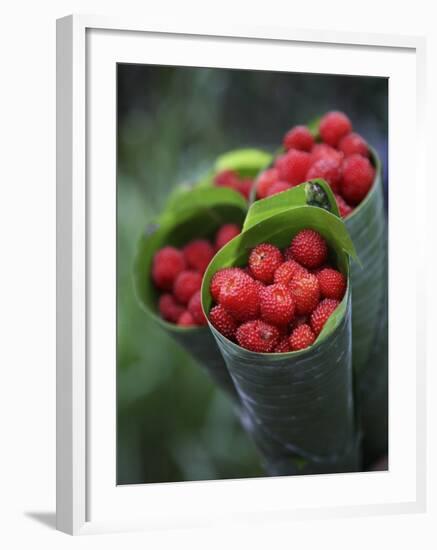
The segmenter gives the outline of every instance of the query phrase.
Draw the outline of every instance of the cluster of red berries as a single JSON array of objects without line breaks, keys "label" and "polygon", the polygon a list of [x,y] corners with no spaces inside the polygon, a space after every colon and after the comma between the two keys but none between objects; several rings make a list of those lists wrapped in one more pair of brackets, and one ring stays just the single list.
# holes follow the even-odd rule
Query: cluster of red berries
[{"label": "cluster of red berries", "polygon": [[329,317],[338,306],[344,295],[346,288],[346,277],[328,264],[328,245],[319,233],[311,229],[303,229],[295,235],[289,247],[282,251],[272,244],[263,243],[251,250],[247,268],[231,267],[222,269],[216,272],[211,280],[210,291],[215,304],[208,315],[212,325],[227,338],[238,343],[242,347],[255,352],[286,352],[302,350],[313,344]]},{"label": "cluster of red berries", "polygon": [[162,318],[169,322],[184,326],[206,325],[207,321],[202,309],[200,291],[203,275],[209,263],[217,251],[233,238],[240,233],[240,228],[234,224],[226,224],[221,226],[215,235],[213,243],[205,239],[192,240],[180,250],[172,246],[166,246],[158,251],[154,256],[152,268],[152,280],[161,293],[158,302],[158,309]]},{"label": "cluster of red berries", "polygon": [[241,178],[238,173],[232,170],[224,170],[217,173],[214,179],[214,185],[221,187],[227,187],[232,189],[240,193],[248,200],[250,195],[251,190],[253,185],[253,180],[248,178]]},{"label": "cluster of red berries", "polygon": [[326,113],[321,119],[319,126],[320,143],[316,143],[313,136],[306,126],[295,126],[285,134],[283,142],[285,152],[276,159],[273,167],[266,170],[259,177],[257,183],[257,198],[261,199],[289,189],[307,180],[318,178],[324,178],[329,184],[336,197],[337,203],[342,217],[348,216],[359,203],[365,198],[373,183],[375,175],[375,170],[369,159],[369,149],[365,140],[358,134],[352,131],[352,125],[348,117],[344,113],[334,111]]}]

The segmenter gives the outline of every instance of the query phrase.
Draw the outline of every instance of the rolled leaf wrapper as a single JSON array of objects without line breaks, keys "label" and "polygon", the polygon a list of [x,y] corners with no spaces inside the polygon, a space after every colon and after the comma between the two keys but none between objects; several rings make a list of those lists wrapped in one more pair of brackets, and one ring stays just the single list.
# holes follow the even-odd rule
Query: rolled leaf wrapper
[{"label": "rolled leaf wrapper", "polygon": [[[360,262],[351,264],[353,365],[357,390],[356,394],[358,412],[362,433],[363,460],[366,467],[388,451],[388,344],[387,221],[384,206],[380,160],[375,150],[369,147],[370,159],[375,168],[375,180],[367,196],[344,221],[354,244]],[[308,126],[315,138],[319,140],[318,131],[320,118],[315,118]],[[251,201],[256,205],[256,190],[254,185],[251,195]],[[278,201],[278,211],[282,202]],[[283,153],[282,148],[277,154]]]},{"label": "rolled leaf wrapper", "polygon": [[[278,354],[256,353],[246,350],[224,337],[210,323],[210,328],[218,344],[241,400],[243,413],[242,422],[253,438],[264,458],[267,472],[271,475],[283,475],[355,471],[360,470],[360,447],[355,415],[352,364],[351,320],[351,296],[349,282],[344,298],[327,322],[314,344],[303,351]],[[243,231],[216,254],[205,272],[202,288],[202,302],[205,312],[209,312],[211,305],[209,286],[215,272],[224,267],[246,265],[250,250],[260,243],[269,242],[282,248],[289,245],[292,237],[301,229],[311,228],[322,234],[330,247],[333,263],[349,278],[349,255],[354,256],[354,248],[344,224],[336,214],[329,212],[329,204],[334,200],[327,184],[319,180],[297,187],[254,205],[249,211]],[[314,190],[328,209],[307,204],[314,198]],[[283,206],[282,210],[274,213],[279,202]]]},{"label": "rolled leaf wrapper", "polygon": [[242,225],[246,212],[246,202],[243,197],[234,191],[224,188],[198,188],[184,194],[173,209],[168,209],[151,224],[139,240],[133,272],[135,291],[140,304],[146,313],[187,351],[209,374],[214,381],[233,399],[237,398],[235,387],[209,329],[208,326],[181,327],[163,320],[157,311],[157,303],[159,294],[154,285],[151,276],[153,257],[158,250],[167,245],[181,247],[194,238],[211,238],[220,226],[226,223],[234,223]]}]

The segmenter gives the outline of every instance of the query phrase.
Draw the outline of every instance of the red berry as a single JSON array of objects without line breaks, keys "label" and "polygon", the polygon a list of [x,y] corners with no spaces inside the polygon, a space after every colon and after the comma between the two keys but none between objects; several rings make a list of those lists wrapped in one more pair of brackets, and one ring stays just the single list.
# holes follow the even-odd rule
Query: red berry
[{"label": "red berry", "polygon": [[308,268],[316,268],[326,261],[328,252],[327,245],[322,236],[316,231],[309,229],[304,229],[297,233],[297,234],[292,240],[291,245],[291,249],[293,256],[297,262]]},{"label": "red berry", "polygon": [[289,284],[290,291],[296,306],[296,310],[299,315],[306,315],[311,313],[315,308],[319,302],[320,298],[320,290],[318,281],[316,276],[310,273],[307,273],[293,279]]},{"label": "red berry", "polygon": [[162,294],[159,299],[158,306],[159,311],[162,318],[169,322],[176,323],[181,315],[184,311],[184,309],[181,305],[177,303],[174,297],[170,294]]},{"label": "red berry", "polygon": [[192,296],[188,304],[188,310],[191,314],[194,320],[197,325],[207,325],[207,320],[202,308],[201,299],[201,294],[199,289]]},{"label": "red berry", "polygon": [[289,336],[284,336],[275,347],[273,350],[274,353],[286,353],[291,351],[291,349],[289,343]]},{"label": "red berry", "polygon": [[261,199],[266,197],[268,190],[272,184],[279,180],[279,176],[277,168],[270,168],[261,173],[257,181],[256,185],[257,193],[257,197]]},{"label": "red berry", "polygon": [[341,218],[346,218],[353,210],[351,206],[348,205],[341,195],[336,194],[335,197],[340,214]]},{"label": "red berry", "polygon": [[238,326],[237,322],[233,318],[221,305],[217,305],[212,308],[209,315],[212,325],[223,335],[230,340],[234,340],[236,331]]},{"label": "red berry", "polygon": [[210,287],[210,291],[211,295],[215,302],[218,302],[220,293],[221,287],[224,282],[233,272],[238,271],[242,272],[244,271],[238,268],[228,267],[230,268],[225,268],[218,271],[214,274],[211,280]]},{"label": "red berry", "polygon": [[195,326],[196,324],[191,314],[188,310],[184,310],[182,314],[179,317],[177,323],[179,326],[183,326],[188,327]]},{"label": "red berry", "polygon": [[296,149],[304,151],[310,151],[314,143],[314,139],[313,136],[306,126],[296,126],[285,134],[283,142],[284,148],[287,150],[292,149]]},{"label": "red berry", "polygon": [[344,156],[343,153],[324,143],[315,144],[311,151],[312,162],[322,159],[331,159],[340,162],[342,161]]},{"label": "red berry", "polygon": [[263,288],[260,294],[260,312],[262,320],[275,325],[287,325],[293,319],[295,311],[295,304],[289,289],[284,284],[274,284]]},{"label": "red berry", "polygon": [[237,190],[248,200],[249,199],[253,184],[253,181],[250,179],[243,179],[241,180],[240,180],[237,186]]},{"label": "red berry", "polygon": [[176,298],[179,303],[183,304],[187,304],[195,292],[200,289],[202,281],[202,275],[195,271],[182,271],[178,276],[175,281],[173,291]]},{"label": "red berry", "polygon": [[336,147],[342,137],[351,132],[352,128],[350,120],[344,113],[336,111],[331,111],[324,115],[320,121],[319,126],[319,132],[321,137],[324,142],[334,147]]},{"label": "red berry", "polygon": [[274,282],[288,286],[292,280],[296,276],[308,273],[307,269],[306,269],[294,260],[286,261],[278,267],[274,274]]},{"label": "red berry", "polygon": [[270,186],[267,192],[266,197],[272,196],[287,190],[291,189],[292,187],[289,183],[281,181],[277,181]]},{"label": "red berry", "polygon": [[308,324],[302,324],[293,330],[292,334],[289,338],[289,344],[292,351],[296,351],[300,350],[305,349],[314,343],[315,339],[315,335],[311,328]]},{"label": "red berry", "polygon": [[276,159],[275,166],[277,168],[280,180],[288,182],[293,186],[295,186],[305,181],[306,175],[312,163],[312,158],[310,154],[306,152],[293,149],[280,156]]},{"label": "red berry", "polygon": [[272,352],[278,343],[280,338],[280,332],[276,327],[261,320],[253,320],[243,324],[237,329],[236,336],[237,341],[241,347],[242,347],[255,352],[266,353]]},{"label": "red berry", "polygon": [[245,321],[257,318],[259,311],[259,288],[252,278],[241,270],[235,270],[226,277],[221,286],[218,303],[223,306],[237,321]]},{"label": "red berry", "polygon": [[222,187],[228,187],[237,190],[239,183],[239,177],[237,173],[232,170],[223,170],[216,174],[214,178],[214,185]]},{"label": "red berry", "polygon": [[174,281],[181,271],[183,271],[186,267],[186,263],[182,252],[171,246],[166,246],[157,252],[154,257],[152,269],[152,277],[154,282],[157,287],[163,290],[171,290],[173,286]]},{"label": "red berry", "polygon": [[314,163],[307,172],[306,179],[308,180],[318,178],[322,178],[328,182],[334,192],[338,192],[340,188],[341,178],[342,178],[341,165],[339,161],[332,158],[321,158]]},{"label": "red berry", "polygon": [[265,243],[257,246],[251,251],[249,258],[249,265],[251,272],[255,278],[265,283],[269,283],[273,282],[274,273],[279,266],[283,261],[281,251],[275,246],[271,244]]},{"label": "red berry", "polygon": [[338,271],[334,269],[330,268],[324,268],[317,274],[317,278],[319,283],[320,291],[323,297],[335,299],[340,301],[343,297],[345,293],[346,287],[346,279],[344,275]]},{"label": "red berry", "polygon": [[355,154],[359,154],[363,156],[367,157],[369,153],[367,142],[357,133],[351,132],[345,136],[341,139],[338,146],[339,150],[343,152],[346,157]]},{"label": "red berry", "polygon": [[215,245],[217,250],[221,248],[236,236],[240,233],[240,227],[235,224],[224,224],[217,232],[215,238]]},{"label": "red berry", "polygon": [[339,301],[334,299],[324,298],[318,305],[312,313],[310,319],[311,327],[315,334],[317,335],[322,331],[323,327],[330,316],[339,305]]},{"label": "red berry", "polygon": [[375,170],[368,159],[360,155],[355,154],[346,158],[343,162],[342,169],[343,173],[342,194],[346,201],[353,205],[359,204],[367,194],[373,183],[375,175]]},{"label": "red berry", "polygon": [[214,249],[210,242],[204,239],[198,239],[190,242],[183,249],[184,256],[188,266],[192,269],[197,270],[203,273],[214,255]]}]

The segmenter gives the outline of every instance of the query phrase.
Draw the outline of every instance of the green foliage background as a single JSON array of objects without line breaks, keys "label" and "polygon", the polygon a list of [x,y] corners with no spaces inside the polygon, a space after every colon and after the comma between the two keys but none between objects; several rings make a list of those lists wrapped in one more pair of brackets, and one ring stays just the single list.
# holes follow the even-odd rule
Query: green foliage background
[{"label": "green foliage background", "polygon": [[143,313],[134,296],[131,271],[138,238],[148,222],[161,210],[169,193],[178,183],[194,181],[208,169],[218,155],[235,147],[257,146],[274,152],[285,131],[293,124],[303,123],[330,109],[342,109],[350,115],[356,128],[374,145],[383,161],[387,154],[387,80],[379,78],[333,76],[196,68],[181,68],[129,65],[118,65],[118,111],[117,310],[117,474],[119,484],[248,477],[264,475],[253,444],[239,426],[227,397],[214,387],[204,373],[177,344]]}]

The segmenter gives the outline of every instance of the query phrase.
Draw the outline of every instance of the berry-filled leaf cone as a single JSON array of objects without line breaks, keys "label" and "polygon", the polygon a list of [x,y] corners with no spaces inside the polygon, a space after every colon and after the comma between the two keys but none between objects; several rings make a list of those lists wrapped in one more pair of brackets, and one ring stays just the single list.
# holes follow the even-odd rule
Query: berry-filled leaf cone
[{"label": "berry-filled leaf cone", "polygon": [[[197,261],[206,259],[204,253],[196,244],[187,249],[187,243],[204,243],[206,239],[212,241],[218,230],[225,224],[234,224],[241,227],[246,213],[246,203],[242,196],[228,189],[220,188],[199,188],[189,192],[190,201],[184,194],[184,199],[174,210],[167,210],[149,226],[139,240],[133,271],[134,286],[139,303],[146,313],[152,317],[156,323],[183,347],[208,373],[216,384],[229,395],[234,401],[238,401],[235,387],[213,337],[206,323],[202,326],[192,325],[203,316],[200,303],[196,305],[194,291],[201,283],[201,277],[194,270]],[[162,249],[161,255],[167,255],[168,266],[164,265],[164,274],[156,266],[156,258]],[[184,262],[193,262],[192,265],[178,266],[178,253],[174,249],[184,250]],[[157,288],[156,281],[166,289]],[[168,320],[162,317],[163,311]],[[186,270],[177,275],[182,269]]]},{"label": "berry-filled leaf cone", "polygon": [[[387,263],[387,222],[384,208],[380,161],[376,152],[352,127],[352,123],[344,113],[332,112],[313,119],[307,126],[309,132],[305,135],[301,126],[296,126],[284,135],[283,146],[268,169],[259,174],[251,194],[251,202],[267,197],[282,174],[287,176],[284,166],[288,171],[299,168],[293,156],[295,147],[300,150],[300,156],[305,160],[305,155],[312,155],[312,164],[306,175],[306,180],[316,176],[326,178],[335,194],[339,209],[356,249],[360,262],[351,265],[353,363],[357,387],[357,396],[363,436],[364,462],[367,466],[388,452],[388,412]],[[280,207],[283,193],[278,193],[277,203]],[[310,150],[311,135],[314,142]],[[293,182],[289,177],[288,183],[292,186]]]},{"label": "berry-filled leaf cone", "polygon": [[[264,460],[267,473],[271,475],[284,475],[359,471],[361,467],[359,443],[360,439],[356,421],[352,366],[351,317],[351,299],[349,282],[349,255],[354,256],[354,249],[344,224],[337,215],[317,206],[302,205],[302,197],[306,196],[307,189],[303,186],[282,194],[289,207],[284,211],[273,213],[250,226],[250,220],[254,219],[249,212],[249,227],[219,251],[208,266],[202,285],[202,304],[208,319],[213,302],[210,290],[211,280],[220,269],[237,266],[253,265],[252,251],[260,244],[268,243],[282,249],[287,247],[294,236],[304,228],[318,232],[328,244],[330,261],[344,276],[347,283],[344,296],[310,346],[300,351],[272,353],[250,351],[223,335],[209,319],[209,324],[237,389],[242,405],[242,423],[255,442]],[[272,334],[282,351],[283,343],[274,328],[269,335],[262,321],[254,320],[247,324],[251,330],[237,329],[237,338],[247,338],[252,349],[262,349]],[[227,290],[221,289],[220,299],[227,297]],[[251,283],[246,300],[250,301]]]}]

